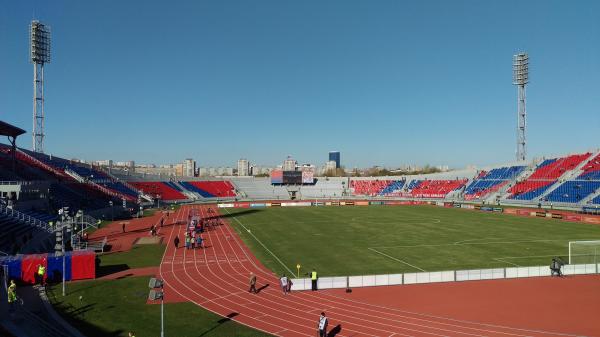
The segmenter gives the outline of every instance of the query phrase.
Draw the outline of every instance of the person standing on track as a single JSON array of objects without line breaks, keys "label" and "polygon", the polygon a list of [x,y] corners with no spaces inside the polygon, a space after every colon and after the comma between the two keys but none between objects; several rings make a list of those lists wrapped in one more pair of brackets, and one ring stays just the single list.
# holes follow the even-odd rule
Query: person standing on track
[{"label": "person standing on track", "polygon": [[311,283],[312,287],[311,289],[312,291],[316,291],[317,289],[317,285],[318,277],[317,273],[313,267],[313,269],[311,273]]},{"label": "person standing on track", "polygon": [[176,249],[177,249],[180,241],[178,234],[174,239],[174,244]]},{"label": "person standing on track", "polygon": [[327,331],[328,319],[325,314],[326,313],[322,312],[319,318],[318,327],[318,336],[321,337],[326,337],[327,335]]},{"label": "person standing on track", "polygon": [[251,272],[250,275],[250,281],[249,279],[250,287],[249,292],[256,294],[257,293],[256,284],[256,276],[255,274]]},{"label": "person standing on track", "polygon": [[282,275],[280,279],[280,283],[281,287],[282,290],[284,295],[288,294],[287,293],[288,284],[288,280],[287,276],[283,275]]},{"label": "person standing on track", "polygon": [[196,248],[204,248],[202,247],[203,239],[200,234],[197,234],[196,237]]},{"label": "person standing on track", "polygon": [[122,224],[122,232],[125,233],[125,226],[126,226],[124,221]]}]

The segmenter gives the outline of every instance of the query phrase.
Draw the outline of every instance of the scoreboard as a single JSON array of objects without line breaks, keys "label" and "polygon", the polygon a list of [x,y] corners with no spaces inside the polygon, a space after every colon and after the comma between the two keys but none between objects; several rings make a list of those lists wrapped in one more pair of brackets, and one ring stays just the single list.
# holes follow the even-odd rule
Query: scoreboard
[{"label": "scoreboard", "polygon": [[271,184],[295,185],[308,184],[313,184],[314,182],[313,171],[287,171],[275,170],[271,172]]}]

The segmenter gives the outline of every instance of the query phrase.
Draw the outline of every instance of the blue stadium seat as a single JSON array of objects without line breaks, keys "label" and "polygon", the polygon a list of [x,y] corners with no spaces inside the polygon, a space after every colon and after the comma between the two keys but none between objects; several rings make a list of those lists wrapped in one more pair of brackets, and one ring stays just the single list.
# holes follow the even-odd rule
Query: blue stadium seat
[{"label": "blue stadium seat", "polygon": [[600,188],[600,181],[586,181],[576,180],[574,181],[568,181],[557,187],[557,188],[547,195],[546,199],[549,201],[571,203],[576,203],[580,201]]}]

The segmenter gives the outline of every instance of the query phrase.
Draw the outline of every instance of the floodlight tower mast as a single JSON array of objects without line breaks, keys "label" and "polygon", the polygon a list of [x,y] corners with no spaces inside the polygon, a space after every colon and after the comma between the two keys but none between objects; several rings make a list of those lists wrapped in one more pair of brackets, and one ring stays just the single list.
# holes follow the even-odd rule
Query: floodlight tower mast
[{"label": "floodlight tower mast", "polygon": [[30,25],[30,57],[34,67],[33,88],[33,130],[32,134],[33,140],[33,151],[43,153],[44,151],[44,119],[45,115],[44,108],[44,65],[50,62],[50,27],[34,19]]},{"label": "floodlight tower mast", "polygon": [[527,53],[520,53],[513,56],[513,84],[518,86],[518,115],[517,138],[517,152],[516,150],[517,161],[526,161],[526,115],[527,117],[526,108],[526,85],[529,81],[529,74],[528,70],[529,60]]}]

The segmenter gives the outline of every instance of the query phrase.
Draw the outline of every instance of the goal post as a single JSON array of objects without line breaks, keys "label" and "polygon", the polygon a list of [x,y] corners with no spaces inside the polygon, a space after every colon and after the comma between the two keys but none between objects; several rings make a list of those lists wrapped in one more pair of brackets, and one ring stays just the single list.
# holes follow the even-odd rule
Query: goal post
[{"label": "goal post", "polygon": [[569,241],[569,264],[595,264],[600,263],[600,240],[595,240],[591,241]]}]

